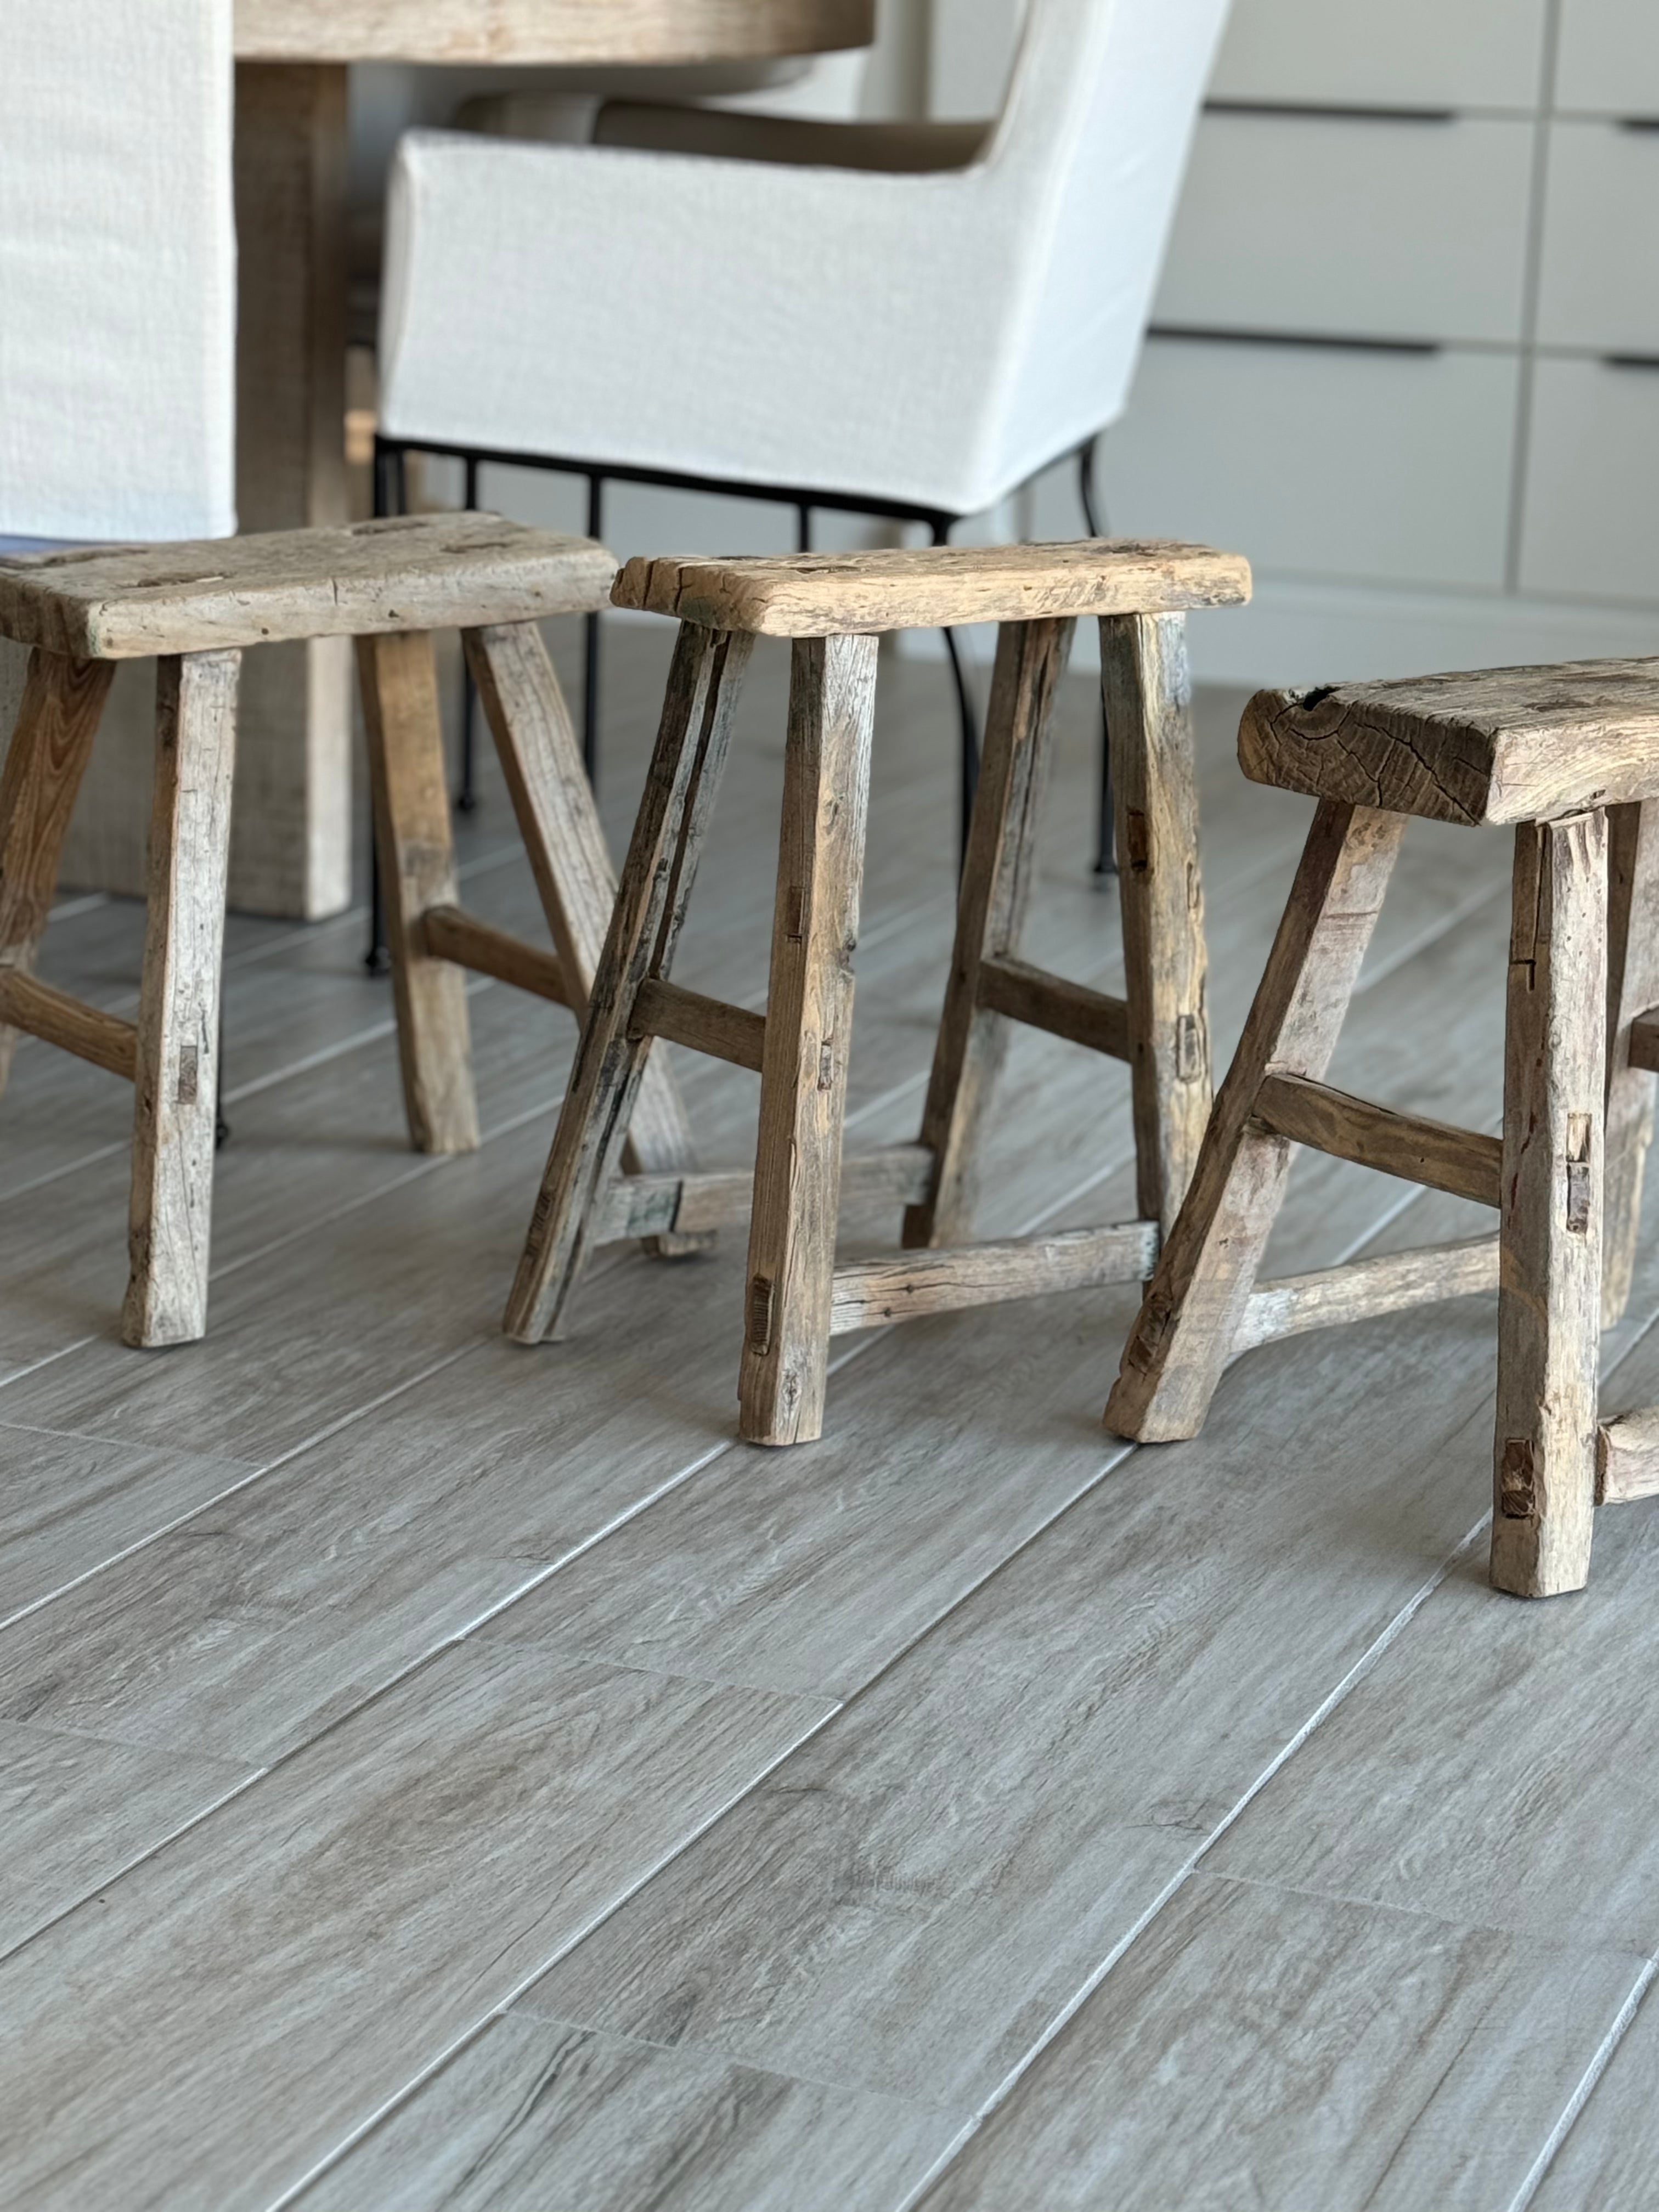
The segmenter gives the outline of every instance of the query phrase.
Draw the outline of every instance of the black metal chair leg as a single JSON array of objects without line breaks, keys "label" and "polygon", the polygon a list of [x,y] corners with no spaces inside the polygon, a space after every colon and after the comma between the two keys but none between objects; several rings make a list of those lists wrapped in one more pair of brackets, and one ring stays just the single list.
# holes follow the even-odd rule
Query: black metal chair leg
[{"label": "black metal chair leg", "polygon": [[233,1133],[223,1111],[225,1093],[225,1070],[224,1023],[222,1007],[222,973],[221,981],[222,1003],[217,1028],[215,1144],[216,1152],[223,1148]]},{"label": "black metal chair leg", "polygon": [[[1106,721],[1103,692],[1101,736],[1097,788],[1098,800],[1097,854],[1093,872],[1106,878],[1117,873],[1109,732]],[[1091,438],[1079,450],[1079,493],[1089,534],[1097,538],[1105,534],[1100,524],[1094,477],[1095,441]]]},{"label": "black metal chair leg", "polygon": [[[980,731],[977,710],[959,642],[952,629],[942,629],[957,697],[960,732],[959,823],[958,873],[965,861],[980,762]],[[933,544],[947,544],[955,519],[940,515],[931,521]]]},{"label": "black metal chair leg", "polygon": [[[600,618],[598,611],[588,613],[584,621],[585,658],[582,736],[583,761],[590,783],[597,787],[600,659]],[[602,541],[605,477],[596,471],[588,474],[587,537]]]},{"label": "black metal chair leg", "polygon": [[[469,814],[476,808],[475,757],[476,690],[469,665],[463,653],[460,718],[460,780],[455,804],[458,811]],[[465,508],[470,513],[478,507],[480,464],[475,456],[465,459]]]},{"label": "black metal chair leg", "polygon": [[980,754],[980,736],[977,710],[956,631],[947,627],[942,631],[952,671],[957,698],[960,725],[960,791],[959,869],[964,864],[978,777]]},{"label": "black metal chair leg", "polygon": [[[404,513],[406,504],[406,473],[403,450],[377,443],[374,474],[374,502],[376,519]],[[369,933],[363,964],[369,975],[385,975],[390,972],[390,953],[386,941],[377,845],[374,835],[371,809],[369,870]]]}]

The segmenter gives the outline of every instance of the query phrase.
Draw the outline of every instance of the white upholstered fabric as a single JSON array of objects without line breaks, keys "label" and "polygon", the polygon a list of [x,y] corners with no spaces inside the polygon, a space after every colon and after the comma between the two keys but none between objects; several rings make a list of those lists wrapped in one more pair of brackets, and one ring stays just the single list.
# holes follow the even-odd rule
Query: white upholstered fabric
[{"label": "white upholstered fabric", "polygon": [[3,0],[4,54],[0,64],[0,534],[64,540],[186,538],[227,533],[234,529],[234,238],[231,184],[232,0]]},{"label": "white upholstered fabric", "polygon": [[1126,397],[1225,0],[1033,0],[1004,112],[985,157],[965,171],[896,175],[415,133],[403,143],[392,174],[381,325],[382,424],[388,435],[860,494],[965,514],[988,507],[1039,467],[1114,420]]}]

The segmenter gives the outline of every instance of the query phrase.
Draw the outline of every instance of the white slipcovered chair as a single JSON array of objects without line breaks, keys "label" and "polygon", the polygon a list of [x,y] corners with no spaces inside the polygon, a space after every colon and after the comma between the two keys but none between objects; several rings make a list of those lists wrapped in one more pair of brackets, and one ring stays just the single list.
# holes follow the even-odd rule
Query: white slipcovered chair
[{"label": "white slipcovered chair", "polygon": [[[4,63],[0,65],[0,553],[80,544],[216,538],[234,532],[235,241],[232,174],[234,73],[231,0],[3,0]],[[27,649],[0,638],[0,750],[16,722],[30,658]]]},{"label": "white slipcovered chair", "polygon": [[0,70],[0,538],[49,542],[196,538],[234,532],[235,252],[231,173],[233,68],[230,0],[4,0],[5,61]]},{"label": "white slipcovered chair", "polygon": [[380,336],[381,436],[392,453],[412,448],[754,495],[923,521],[941,538],[958,518],[991,507],[1036,472],[1091,441],[1121,411],[1135,365],[1190,138],[1227,0],[1031,0],[1006,102],[995,128],[815,123],[678,109],[606,108],[588,147],[421,131],[403,139],[392,172]]}]

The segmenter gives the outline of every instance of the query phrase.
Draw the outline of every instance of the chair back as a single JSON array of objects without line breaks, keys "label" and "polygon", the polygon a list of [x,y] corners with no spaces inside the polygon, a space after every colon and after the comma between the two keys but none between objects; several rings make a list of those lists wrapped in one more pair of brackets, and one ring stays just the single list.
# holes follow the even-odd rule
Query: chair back
[{"label": "chair back", "polygon": [[231,161],[233,82],[232,0],[4,0],[5,59],[0,69],[0,536],[59,541],[187,538],[234,532],[235,264]]},{"label": "chair back", "polygon": [[985,189],[1002,207],[1003,322],[998,367],[1003,383],[996,475],[1011,484],[1105,427],[1122,410],[1135,369],[1206,80],[1226,16],[1229,0],[1030,0],[1000,119],[985,159]]}]

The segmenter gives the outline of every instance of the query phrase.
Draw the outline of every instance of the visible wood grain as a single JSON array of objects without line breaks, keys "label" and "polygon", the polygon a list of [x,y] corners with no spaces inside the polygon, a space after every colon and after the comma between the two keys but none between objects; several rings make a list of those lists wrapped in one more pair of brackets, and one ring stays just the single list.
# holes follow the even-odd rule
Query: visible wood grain
[{"label": "visible wood grain", "polygon": [[[836,1718],[529,1991],[524,2009],[940,2106],[986,2102],[1470,1525],[1485,1489],[1484,1438],[1449,1469],[1445,1441],[1480,1409],[1490,1376],[1490,1316],[1454,1306],[1443,1328],[1382,1327],[1304,1338],[1243,1364],[1229,1382],[1229,1419],[1187,1450],[1116,1470],[921,1632]],[[1063,1446],[1079,1480],[1090,1468],[1085,1425],[1045,1418],[1121,1301],[1109,1292],[893,1334],[846,1375],[847,1407],[822,1448],[751,1472],[736,1461],[702,1501],[693,1485],[572,1566],[572,1580],[484,1632],[665,1661],[677,1649],[745,1679],[861,1680],[844,1655],[870,1650],[895,1595],[945,1571],[959,1504],[974,1531],[992,1505],[975,1469],[1005,1471],[1037,1445],[1046,1486]],[[1378,1403],[1398,1407],[1401,1449],[1380,1459]],[[921,1419],[893,1419],[920,1392]]]},{"label": "visible wood grain", "polygon": [[665,975],[671,965],[724,764],[734,706],[753,643],[745,635],[714,633],[687,624],[679,634],[652,763],[589,1001],[578,1052],[505,1316],[506,1333],[524,1343],[538,1343],[554,1328],[593,1242],[603,1193],[618,1165],[650,1051],[650,1041],[629,1036],[635,1000],[647,975]]},{"label": "visible wood grain", "polygon": [[1133,1223],[1092,1230],[1076,1230],[1020,1239],[914,1251],[844,1263],[835,1270],[831,1316],[831,1333],[838,1334],[961,1309],[1145,1278],[1156,1261],[1158,1235],[1154,1223]]},{"label": "visible wood grain", "polygon": [[[107,667],[35,650],[30,657],[18,714],[0,775],[0,969],[29,972],[49,915],[57,880],[59,855],[113,672]],[[15,1028],[0,1022],[0,1092],[5,1088],[16,1040]]]},{"label": "visible wood grain", "polygon": [[252,1778],[250,1768],[168,1750],[159,1752],[11,1722],[0,1722],[0,1820],[9,1846],[0,1860],[0,1958],[109,1881],[169,1833]]},{"label": "visible wood grain", "polygon": [[429,957],[447,961],[568,1006],[572,994],[557,955],[533,945],[453,905],[437,905],[427,908],[418,917],[420,946]]},{"label": "visible wood grain", "polygon": [[135,1109],[129,1239],[131,1272],[121,1325],[128,1345],[157,1347],[198,1339],[205,1330],[219,1061],[221,978],[240,654],[228,651],[164,660],[159,667],[155,783],[151,825],[144,963],[135,1055]]},{"label": "visible wood grain", "polygon": [[[499,623],[463,635],[465,649],[490,727],[546,917],[579,1019],[584,1014],[611,921],[617,881],[568,708],[539,632],[532,623]],[[622,1161],[630,1172],[684,1173],[696,1166],[696,1149],[665,1054],[647,1058],[634,1102]],[[672,1249],[683,1251],[699,1248],[684,1241]]]},{"label": "visible wood grain", "polygon": [[1329,1062],[1399,848],[1404,817],[1328,801],[1320,807],[1237,1054],[1218,1095],[1192,1183],[1126,1349],[1105,1416],[1109,1428],[1142,1441],[1166,1441],[1197,1433],[1243,1317],[1262,1253],[1282,1199],[1289,1163],[1288,1140],[1251,1128],[1258,1091],[1268,1066],[1318,1079]]},{"label": "visible wood grain", "polygon": [[1659,1000],[1659,810],[1650,802],[1608,810],[1608,915],[1607,1059],[1601,1313],[1603,1329],[1614,1326],[1626,1310],[1633,1273],[1646,1158],[1653,1136],[1655,1088],[1653,1067],[1638,1056],[1637,1024]]},{"label": "visible wood grain", "polygon": [[9,1621],[165,1525],[198,1509],[253,1474],[256,1462],[162,1447],[154,1449],[0,1424],[0,1620]]},{"label": "visible wood grain", "polygon": [[1249,568],[1242,557],[1200,546],[1156,540],[1103,539],[1058,543],[872,549],[854,553],[742,556],[718,561],[638,556],[625,563],[612,590],[615,603],[704,624],[794,638],[994,622],[1023,623],[1090,615],[1154,612],[1239,603],[1249,598]]},{"label": "visible wood grain", "polygon": [[1128,1008],[1122,999],[1048,973],[1013,957],[986,958],[980,963],[978,1004],[982,1010],[1006,1017],[1121,1060],[1130,1060]]},{"label": "visible wood grain", "polygon": [[766,1016],[685,988],[659,977],[648,977],[641,986],[635,1003],[631,1033],[639,1037],[658,1036],[757,1073],[763,1063]]},{"label": "visible wood grain", "polygon": [[679,2212],[799,2212],[809,2204],[839,2212],[886,2212],[926,2176],[967,2116],[921,2111],[892,2099],[847,2093],[763,2071],[507,2014],[294,2201],[298,2212],[362,2212],[365,2204],[398,2205],[405,2212],[483,2212],[514,2202],[580,2204],[584,2212],[632,2212],[671,2203]]},{"label": "visible wood grain", "polygon": [[[83,1584],[63,1638],[43,1637],[9,1691],[78,1697],[83,1724],[105,1700],[113,1726],[298,1744],[607,1522],[622,1524],[550,1580],[524,1638],[605,1639],[630,1668],[695,1650],[684,1671],[859,1685],[990,1576],[1110,1461],[1087,1426],[1086,1376],[1130,1317],[1121,1292],[932,1324],[872,1346],[838,1382],[836,1434],[811,1455],[731,1455],[670,1488],[666,1420],[640,1450],[639,1412],[674,1413],[700,1452],[719,1442],[735,1280],[639,1307],[606,1292],[553,1389],[507,1346],[376,1407],[323,1448]],[[1103,1485],[1053,1613],[1029,1609],[1035,1574],[975,1644],[944,1662],[965,1710],[928,1706],[945,1755],[910,1734],[860,1809],[896,1790],[911,1826],[842,1815],[860,1775],[799,1808],[837,1824],[822,1880],[792,1850],[766,1914],[738,1928],[750,2011],[833,2006],[818,2054],[872,2070],[986,2028],[988,2094],[1098,1964],[1128,1920],[1087,1918],[1128,1853],[1137,1871],[1113,1903],[1138,1915],[1168,1873],[1143,1840],[1189,1852],[1207,1811],[1306,1718],[1479,1511],[1486,1439],[1448,1453],[1460,1420],[1486,1427],[1487,1316],[1454,1310],[1274,1350],[1234,1374],[1210,1445],[1149,1459],[1152,1483]],[[522,1143],[516,1160],[453,1163],[222,1285],[211,1341],[119,1415],[161,1436],[239,1427],[275,1443],[367,1404],[463,1339],[538,1164]],[[1444,837],[1413,836],[1374,952],[1389,983],[1355,1000],[1342,1079],[1461,1120],[1496,1066],[1498,1028],[1475,991],[1495,963],[1484,910],[1410,958],[1468,899],[1495,840],[1467,841],[1471,872],[1448,884]],[[248,1117],[296,1104],[252,1132],[243,1236],[315,1217],[319,1152],[345,1193],[411,1164],[386,1149],[391,1038],[334,1066],[332,1088],[303,1073],[247,1101]],[[1092,1114],[1123,1157],[1127,1079],[1030,1035],[1009,1070],[1019,1118],[994,1163],[994,1204],[1031,1212],[1058,1200],[1100,1155],[1072,1126]],[[880,1090],[920,1075],[950,926],[933,909],[887,913],[880,959],[860,957],[860,1088],[882,1131]],[[1220,1021],[1243,1011],[1288,875],[1281,822],[1303,811],[1238,781],[1241,824],[1212,869]],[[933,763],[944,732],[929,680],[878,752],[878,774],[909,811],[877,805],[871,843],[922,867]],[[1305,1267],[1362,1234],[1396,1194],[1340,1164],[1309,1158],[1280,1219]],[[678,965],[689,981],[728,988],[727,945],[757,929],[750,879],[710,849],[698,925]],[[507,1051],[519,1024],[563,1048],[568,1023],[489,991],[473,1003],[483,1097],[488,1012],[501,1058],[489,1116],[533,1108],[535,1054]],[[1057,885],[1039,957],[1059,962],[1074,943],[1104,972],[1115,945],[1113,921],[1082,883]],[[94,1354],[58,1364],[76,1389],[33,1388],[27,1417],[101,1418],[121,1364]],[[692,1929],[754,1875],[723,1821],[685,1893]],[[753,1088],[712,1063],[699,1068],[698,1113],[720,1158],[738,1156],[742,1124],[706,1109]],[[356,994],[355,927],[290,955],[289,984],[332,970]],[[247,1002],[258,1079],[282,1073],[270,1021],[282,992]],[[756,833],[735,778],[719,826],[727,855]],[[1456,1651],[1440,1656],[1440,1712],[1464,1733],[1479,1698],[1444,1698]],[[1080,817],[1089,789],[1080,748],[1064,760],[1063,805]],[[429,1255],[448,1310],[399,1272],[410,1249]],[[246,1158],[243,1116],[222,1163],[218,1245],[225,1249],[225,1188]],[[528,878],[514,898],[479,910],[534,929]],[[1038,1679],[1094,1642],[1101,1669]],[[903,665],[884,672],[884,703],[909,707]],[[570,1405],[567,1372],[592,1352],[587,1395]],[[112,1091],[55,1055],[28,1054],[94,1091]],[[1456,1024],[1411,1025],[1422,1004],[1458,1007]],[[915,1670],[877,1718],[900,1727]],[[287,2125],[286,2104],[264,2104],[254,2128]],[[1143,1785],[1115,1796],[1126,1760]],[[1045,1741],[1024,1758],[1033,1713]]]},{"label": "visible wood grain", "polygon": [[475,0],[235,0],[235,48],[240,60],[416,61],[480,64],[671,64],[769,57],[868,45],[874,36],[873,0],[495,0],[483,8]]},{"label": "visible wood grain", "polygon": [[778,1444],[811,1440],[822,1433],[854,994],[853,956],[857,942],[868,808],[878,641],[871,635],[799,641],[793,650],[789,713],[739,1384],[740,1432],[748,1442]]},{"label": "visible wood grain", "polygon": [[[88,2212],[152,2200],[239,2210],[278,2198],[506,1998],[817,1723],[824,1705],[464,1644],[334,1729],[0,1965],[0,2070],[7,2110],[7,2185],[24,2201],[54,2188],[66,2144],[74,2145],[76,2201]],[[71,2026],[65,1987],[89,1992]],[[264,2124],[274,2100],[285,2112],[280,2130]]]},{"label": "visible wood grain", "polygon": [[137,1040],[135,1024],[110,1015],[41,981],[22,969],[0,964],[0,1019],[13,1031],[24,1031],[130,1080],[134,1077]]},{"label": "visible wood grain", "polygon": [[1595,1503],[1626,1502],[1659,1493],[1659,1408],[1645,1407],[1626,1413],[1601,1422],[1597,1431]]},{"label": "visible wood grain", "polygon": [[486,513],[396,517],[337,526],[256,532],[233,538],[0,557],[0,630],[24,643],[98,660],[205,651],[289,640],[520,623],[603,605],[616,567],[612,556],[591,540],[538,532]]},{"label": "visible wood grain", "polygon": [[1262,1079],[1256,1094],[1255,1117],[1270,1132],[1377,1170],[1495,1207],[1499,1205],[1502,1147],[1498,1139],[1420,1116],[1403,1114],[1303,1077],[1269,1072]]},{"label": "visible wood grain", "polygon": [[929,2212],[960,2212],[1018,2200],[1024,2176],[1042,2173],[1044,2210],[1149,2212],[1206,2203],[1307,2212],[1362,2204],[1378,2212],[1476,2212],[1516,2201],[1550,2126],[1577,2087],[1577,2073],[1629,1985],[1638,1962],[1628,1954],[1530,1943],[1493,1930],[1200,1875],[1170,1904],[950,2166],[924,2201]]},{"label": "visible wood grain", "polygon": [[[1494,1926],[1541,1946],[1613,1947],[1650,1957],[1659,1946],[1659,1897],[1654,1844],[1643,1822],[1652,1793],[1652,1747],[1659,1724],[1659,1624],[1652,1603],[1656,1522],[1644,1509],[1608,1514],[1596,1534],[1596,1571],[1582,1602],[1544,1609],[1496,1601],[1472,1546],[1416,1613],[1410,1626],[1259,1796],[1218,1845],[1210,1864],[1238,1878],[1431,1914],[1446,1923]],[[1489,1478],[1484,1407],[1464,1431],[1435,1447],[1441,1473],[1466,1498]],[[1659,1364],[1650,1329],[1614,1370],[1618,1389],[1638,1399],[1659,1399]],[[1582,2053],[1586,2072],[1601,2032]]]},{"label": "visible wood grain", "polygon": [[[615,1179],[608,1187],[599,1209],[593,1237],[595,1243],[659,1234],[683,1224],[691,1231],[707,1231],[747,1217],[752,1208],[753,1171],[703,1171],[684,1177],[631,1176]],[[842,1216],[857,1210],[872,1213],[921,1199],[932,1185],[933,1155],[920,1145],[896,1145],[843,1158],[840,1194]]]},{"label": "visible wood grain", "polygon": [[1491,1572],[1496,1588],[1539,1597],[1582,1587],[1588,1577],[1594,1504],[1600,1316],[1603,1103],[1606,1078],[1607,818],[1600,812],[1516,830],[1513,918],[1506,1022],[1498,1393]]},{"label": "visible wood grain", "polygon": [[410,1141],[420,1152],[449,1153],[477,1149],[478,1133],[465,980],[459,968],[428,951],[421,924],[428,907],[455,907],[459,896],[431,639],[417,631],[406,635],[362,637],[357,648],[386,927],[398,1013],[400,1065]]},{"label": "visible wood grain", "polygon": [[1100,625],[1103,702],[1113,769],[1115,843],[1119,863],[1138,1176],[1138,1212],[1169,1235],[1193,1176],[1212,1103],[1206,951],[1189,680],[1183,617],[1134,613],[1103,617]]},{"label": "visible wood grain", "polygon": [[1659,772],[1659,662],[1650,659],[1528,667],[1257,694],[1248,705],[1239,732],[1239,757],[1247,776],[1319,797],[1461,823],[1520,823],[1650,796]]},{"label": "visible wood grain", "polygon": [[1304,1275],[1259,1282],[1252,1292],[1232,1346],[1235,1355],[1282,1336],[1369,1319],[1440,1300],[1497,1291],[1498,1281],[1498,1238],[1492,1237],[1362,1258]]},{"label": "visible wood grain", "polygon": [[958,902],[956,935],[919,1139],[939,1161],[935,1188],[924,1202],[906,1211],[902,1239],[907,1249],[963,1242],[972,1229],[981,1146],[990,1100],[1007,1044],[1006,1010],[995,1003],[1000,973],[994,975],[988,998],[983,980],[986,965],[1010,962],[1020,943],[1031,890],[1048,735],[1073,638],[1074,623],[1063,619],[1032,623],[1006,623],[1001,627]]}]

